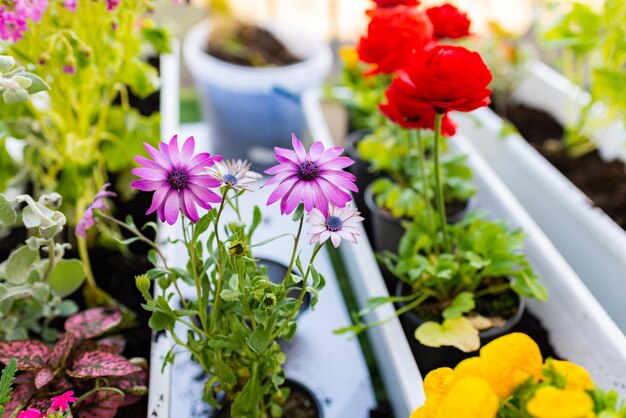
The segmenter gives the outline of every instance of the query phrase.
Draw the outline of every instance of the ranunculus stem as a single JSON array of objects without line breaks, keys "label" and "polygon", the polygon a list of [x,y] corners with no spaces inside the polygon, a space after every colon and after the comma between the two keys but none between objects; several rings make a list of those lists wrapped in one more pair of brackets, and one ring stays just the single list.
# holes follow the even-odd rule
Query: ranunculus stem
[{"label": "ranunculus stem", "polygon": [[435,132],[433,154],[434,152],[436,199],[436,204],[439,216],[439,220],[441,231],[443,235],[443,239],[444,249],[447,251],[451,251],[447,230],[447,222],[445,212],[445,205],[443,185],[441,181],[441,167],[439,157],[440,150],[439,148],[440,136],[443,114],[436,113],[435,122]]},{"label": "ranunculus stem", "polygon": [[430,193],[430,183],[427,176],[426,155],[425,147],[421,137],[421,131],[417,129],[410,129],[409,133],[411,140],[417,148],[418,154],[418,164],[419,162],[423,191],[423,195],[425,206],[425,215],[427,219],[428,233],[432,235],[436,234],[431,206]]}]

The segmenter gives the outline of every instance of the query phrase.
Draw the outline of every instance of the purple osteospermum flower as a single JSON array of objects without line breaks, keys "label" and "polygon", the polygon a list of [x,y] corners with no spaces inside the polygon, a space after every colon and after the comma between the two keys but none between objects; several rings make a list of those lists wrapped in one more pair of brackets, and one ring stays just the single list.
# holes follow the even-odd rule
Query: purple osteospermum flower
[{"label": "purple osteospermum flower", "polygon": [[132,169],[132,173],[142,179],[133,182],[130,186],[143,191],[154,191],[152,203],[146,214],[156,212],[160,220],[171,225],[177,221],[179,209],[182,209],[184,216],[194,222],[199,220],[196,204],[208,210],[212,209],[211,203],[217,203],[221,201],[221,197],[209,188],[219,188],[220,182],[204,172],[205,168],[212,166],[215,161],[221,161],[222,157],[218,156],[211,157],[209,153],[201,153],[194,156],[195,142],[193,137],[189,137],[185,142],[181,152],[178,147],[177,136],[173,136],[169,144],[161,142],[158,150],[146,143],[143,144],[153,160],[140,156],[135,156],[136,161],[144,167]]},{"label": "purple osteospermum flower", "polygon": [[364,220],[356,209],[349,207],[339,208],[331,206],[326,215],[314,208],[309,214],[306,222],[313,226],[308,234],[312,235],[310,243],[312,244],[318,242],[322,244],[330,238],[334,248],[338,247],[343,238],[353,243],[357,242],[356,237],[362,235],[357,225]]},{"label": "purple osteospermum flower", "polygon": [[110,183],[106,183],[101,188],[94,198],[91,204],[87,207],[83,216],[78,223],[75,232],[78,237],[86,238],[86,231],[95,225],[96,221],[93,212],[94,209],[104,210],[108,210],[108,207],[105,202],[104,199],[117,196],[117,193],[106,190],[110,185]]},{"label": "purple osteospermum flower", "polygon": [[271,193],[267,203],[269,205],[281,199],[280,208],[282,214],[288,214],[294,211],[299,204],[304,201],[305,210],[310,211],[315,207],[323,212],[327,212],[329,203],[338,207],[344,207],[352,198],[346,189],[358,193],[358,189],[354,183],[355,177],[351,174],[342,170],[355,162],[351,158],[341,156],[345,149],[337,146],[325,149],[321,142],[315,142],[307,153],[303,145],[293,133],[292,142],[294,150],[289,150],[275,147],[276,160],[280,163],[264,172],[275,176],[265,183],[264,187],[275,183],[279,183],[278,187]]}]

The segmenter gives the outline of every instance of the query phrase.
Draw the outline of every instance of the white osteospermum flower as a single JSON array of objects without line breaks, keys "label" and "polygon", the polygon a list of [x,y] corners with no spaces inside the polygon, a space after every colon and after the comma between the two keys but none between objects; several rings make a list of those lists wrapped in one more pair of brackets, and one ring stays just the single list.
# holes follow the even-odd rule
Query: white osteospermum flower
[{"label": "white osteospermum flower", "polygon": [[259,174],[250,170],[251,164],[244,160],[239,159],[237,160],[226,160],[222,162],[217,162],[211,167],[207,167],[207,173],[221,182],[223,186],[231,188],[238,191],[243,189],[250,190],[251,185],[263,177]]},{"label": "white osteospermum flower", "polygon": [[329,213],[326,215],[319,210],[315,208],[308,214],[307,221],[312,227],[308,234],[312,235],[310,243],[323,243],[330,239],[334,247],[338,247],[342,239],[346,240],[353,243],[357,242],[356,237],[362,235],[357,225],[364,220],[357,210],[348,206],[341,208],[330,206]]}]

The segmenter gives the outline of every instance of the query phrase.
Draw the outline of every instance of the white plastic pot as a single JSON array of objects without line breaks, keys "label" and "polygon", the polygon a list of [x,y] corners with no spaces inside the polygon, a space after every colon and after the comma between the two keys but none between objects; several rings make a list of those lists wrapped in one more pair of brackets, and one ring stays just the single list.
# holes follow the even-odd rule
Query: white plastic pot
[{"label": "white plastic pot", "polygon": [[[626,331],[626,305],[623,300],[626,289],[626,232],[588,199],[583,193],[519,135],[514,133],[502,139],[503,120],[489,109],[481,109],[469,115],[458,114],[453,116],[460,126],[459,131],[487,161],[545,233],[623,332]],[[580,111],[587,99],[586,95],[558,73],[541,63],[533,63],[528,69],[527,76],[514,95],[515,100],[525,105],[543,110],[562,123],[575,116],[572,112]],[[618,124],[612,124],[605,132],[608,143],[614,143],[617,137],[626,138],[626,131],[619,132]],[[613,155],[608,144],[601,153]]]},{"label": "white plastic pot", "polygon": [[329,72],[332,64],[332,53],[326,42],[305,35],[300,31],[276,25],[267,27],[292,53],[303,60],[292,65],[268,68],[256,68],[234,65],[210,56],[204,51],[210,35],[211,27],[209,20],[195,25],[188,33],[184,42],[184,56],[185,62],[192,75],[200,96],[205,121],[211,128],[214,148],[221,154],[228,157],[243,157],[262,162],[273,162],[273,153],[263,153],[263,149],[275,146],[286,146],[290,143],[291,133],[302,134],[306,129],[299,96],[309,88],[321,86]]},{"label": "white plastic pot", "polygon": [[[560,355],[585,367],[601,387],[615,390],[622,395],[626,394],[623,382],[626,375],[626,338],[548,239],[496,174],[466,138],[458,135],[450,140],[459,151],[467,154],[478,190],[478,207],[487,210],[490,218],[506,220],[512,227],[521,228],[526,234],[526,255],[550,293],[548,303],[528,302],[528,309],[539,318],[550,334],[550,343]],[[383,325],[370,330],[368,336],[373,346],[396,417],[407,417],[413,409],[424,402],[422,379],[398,320],[393,320]],[[388,295],[371,247],[366,238],[362,237],[358,245],[340,247],[345,263],[349,267],[350,278],[360,305],[364,307],[368,298]],[[340,144],[346,133],[347,111],[332,101],[324,100],[321,90],[313,90],[306,94],[303,102],[312,137],[327,144]],[[367,320],[376,321],[384,318],[393,312],[391,308],[374,311]],[[343,93],[339,88],[332,93],[337,98]]]}]

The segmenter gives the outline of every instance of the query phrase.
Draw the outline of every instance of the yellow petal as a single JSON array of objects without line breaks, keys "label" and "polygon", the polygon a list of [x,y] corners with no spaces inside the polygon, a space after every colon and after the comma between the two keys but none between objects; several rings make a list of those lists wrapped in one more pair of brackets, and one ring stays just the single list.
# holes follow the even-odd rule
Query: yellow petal
[{"label": "yellow petal", "polygon": [[496,394],[501,398],[507,398],[519,384],[532,377],[536,380],[540,380],[543,360],[538,346],[530,337],[521,333],[512,333],[499,338],[484,346],[480,351],[480,356],[462,361],[455,369],[455,379],[467,376],[474,376],[481,377],[489,383]]},{"label": "yellow petal", "polygon": [[546,364],[547,367],[552,367],[556,372],[564,377],[567,381],[566,389],[581,390],[593,390],[594,385],[590,375],[584,368],[576,364],[567,361],[555,360],[551,359]]},{"label": "yellow petal", "polygon": [[452,376],[454,372],[451,368],[443,367],[431,371],[424,380],[424,390],[427,398],[435,398],[443,396],[447,392],[451,382],[452,382]]},{"label": "yellow petal", "polygon": [[589,416],[593,411],[593,402],[590,396],[585,392],[581,390],[560,389],[550,386],[545,386],[538,389],[531,400],[527,403],[526,408],[528,412],[535,418],[584,418]]},{"label": "yellow petal", "polygon": [[357,66],[359,61],[359,57],[357,52],[355,48],[351,47],[344,46],[339,49],[339,55],[342,60],[347,68],[353,68]]},{"label": "yellow petal", "polygon": [[493,391],[488,383],[482,379],[474,377],[467,377],[453,383],[448,392],[441,400],[436,410],[435,418],[495,418],[498,412],[499,406],[499,400],[497,396]]}]

